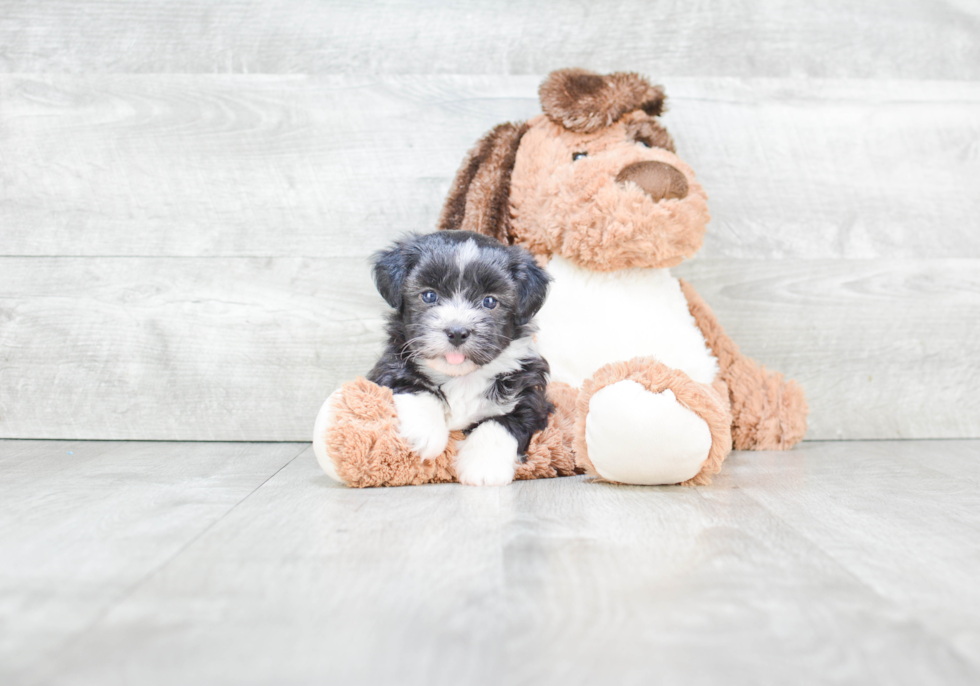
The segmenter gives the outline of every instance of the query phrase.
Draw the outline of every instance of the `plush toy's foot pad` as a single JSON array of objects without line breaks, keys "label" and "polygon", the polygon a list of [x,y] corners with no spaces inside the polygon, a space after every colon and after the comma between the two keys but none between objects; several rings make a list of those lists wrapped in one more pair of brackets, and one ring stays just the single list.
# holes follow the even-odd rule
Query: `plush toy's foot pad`
[{"label": "plush toy's foot pad", "polygon": [[666,366],[652,358],[635,358],[630,361],[606,365],[584,384],[577,402],[575,448],[577,461],[586,471],[609,481],[641,485],[659,485],[685,483],[701,484],[710,483],[710,475],[718,472],[722,462],[731,449],[731,418],[727,403],[715,388],[692,381],[684,372]]},{"label": "plush toy's foot pad", "polygon": [[326,474],[336,481],[346,483],[339,475],[333,462],[328,453],[326,436],[328,430],[335,424],[335,413],[332,405],[340,400],[341,389],[338,389],[328,397],[319,410],[315,423],[312,443],[315,455],[320,466]]},{"label": "plush toy's foot pad", "polygon": [[693,412],[678,403],[674,394],[668,389],[658,393],[651,393],[635,381],[625,380],[603,388],[592,396],[586,423],[586,438],[589,456],[596,471],[605,479],[622,483],[649,485],[682,483],[696,476],[707,458],[711,445],[711,434],[707,424]]}]

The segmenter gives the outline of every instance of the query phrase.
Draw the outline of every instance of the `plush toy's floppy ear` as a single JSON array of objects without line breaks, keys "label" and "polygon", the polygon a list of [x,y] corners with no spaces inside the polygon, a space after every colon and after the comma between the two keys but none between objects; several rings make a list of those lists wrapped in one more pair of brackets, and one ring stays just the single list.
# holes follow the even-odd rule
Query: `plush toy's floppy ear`
[{"label": "plush toy's floppy ear", "polygon": [[497,126],[482,138],[467,155],[456,176],[441,214],[438,226],[439,230],[468,230],[488,235],[508,244],[513,242],[510,232],[509,200],[511,176],[521,138],[529,127],[524,123],[506,123]]},{"label": "plush toy's floppy ear", "polygon": [[514,246],[509,249],[511,254],[510,270],[516,284],[519,302],[517,310],[517,323],[522,326],[530,321],[537,313],[544,303],[551,278],[528,251],[518,246]]},{"label": "plush toy's floppy ear", "polygon": [[572,131],[589,133],[609,126],[631,111],[642,110],[652,116],[659,116],[664,110],[665,93],[662,86],[653,86],[639,74],[619,72],[607,75],[601,75],[583,69],[572,68],[553,71],[540,86],[539,93],[543,111],[550,120]]},{"label": "plush toy's floppy ear", "polygon": [[414,245],[419,237],[413,233],[398,240],[388,249],[374,253],[372,257],[373,263],[373,275],[376,286],[379,292],[388,304],[395,309],[400,309],[402,302],[402,289],[405,281],[418,259],[418,251]]}]

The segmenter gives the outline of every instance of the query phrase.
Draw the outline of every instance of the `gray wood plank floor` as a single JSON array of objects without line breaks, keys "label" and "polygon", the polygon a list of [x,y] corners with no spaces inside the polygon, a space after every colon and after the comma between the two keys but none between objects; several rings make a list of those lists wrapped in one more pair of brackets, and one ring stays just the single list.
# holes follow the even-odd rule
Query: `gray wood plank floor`
[{"label": "gray wood plank floor", "polygon": [[0,682],[6,684],[231,684],[368,683],[429,684],[725,683],[968,684],[980,677],[980,441],[810,442],[789,453],[734,453],[713,485],[699,489],[619,487],[573,478],[520,483],[493,490],[449,485],[362,491],[346,489],[322,474],[305,444],[137,443],[1,441],[0,460]]}]

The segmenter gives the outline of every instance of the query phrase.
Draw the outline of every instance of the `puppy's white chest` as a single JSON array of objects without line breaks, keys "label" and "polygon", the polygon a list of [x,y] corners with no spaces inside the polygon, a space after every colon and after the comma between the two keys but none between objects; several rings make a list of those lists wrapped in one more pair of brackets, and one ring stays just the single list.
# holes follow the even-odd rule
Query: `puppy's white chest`
[{"label": "puppy's white chest", "polygon": [[448,406],[446,416],[448,428],[452,430],[462,430],[476,422],[491,416],[496,416],[512,409],[512,407],[502,407],[488,399],[487,393],[494,380],[474,373],[463,377],[459,377],[441,386]]},{"label": "puppy's white chest", "polygon": [[585,270],[560,257],[554,257],[547,268],[554,280],[544,306],[537,317],[539,350],[550,364],[552,379],[579,386],[600,367],[611,362],[625,361],[638,356],[651,356],[671,367],[682,370],[696,382],[711,384],[718,371],[717,360],[709,349],[689,309],[678,280],[671,276],[668,269],[630,269],[604,273]]},{"label": "puppy's white chest", "polygon": [[522,360],[530,356],[538,354],[535,342],[529,335],[513,341],[493,361],[471,373],[463,376],[438,378],[439,386],[446,400],[446,419],[449,430],[462,430],[483,419],[508,413],[516,406],[516,399],[508,402],[500,403],[490,399],[488,393],[499,375],[515,371],[521,367]]}]

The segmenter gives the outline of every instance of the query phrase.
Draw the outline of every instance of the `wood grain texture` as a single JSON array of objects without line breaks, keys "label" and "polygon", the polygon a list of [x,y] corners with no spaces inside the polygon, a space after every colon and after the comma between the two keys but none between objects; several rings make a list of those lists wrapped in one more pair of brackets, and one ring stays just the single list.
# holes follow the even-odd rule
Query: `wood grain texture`
[{"label": "wood grain texture", "polygon": [[[494,124],[536,115],[538,77],[439,76],[366,78],[358,77],[153,75],[13,76],[0,78],[0,255],[362,256],[406,230],[432,231],[450,182],[467,149]],[[702,256],[737,258],[857,258],[980,257],[980,237],[974,229],[980,210],[980,84],[666,78],[671,104],[666,123],[708,191],[713,219]]]},{"label": "wood grain texture", "polygon": [[294,444],[205,444],[0,441],[0,628],[0,682],[10,685],[28,683],[27,675],[99,622],[109,607],[123,599],[299,453],[301,448]]},{"label": "wood grain texture", "polygon": [[808,439],[899,438],[965,438],[980,435],[980,400],[974,390],[980,383],[980,264],[975,260],[795,260],[755,261],[700,260],[696,258],[673,271],[691,282],[715,312],[728,333],[747,355],[803,384],[810,406]]},{"label": "wood grain texture", "polygon": [[[621,684],[824,684],[972,684],[980,677],[980,601],[973,583],[980,557],[979,443],[906,441],[874,443],[811,443],[791,453],[734,453],[711,487],[619,487],[575,477],[482,488],[448,485],[368,490],[345,489],[322,474],[308,449],[112,606],[61,649],[38,651],[26,675],[43,684],[188,683]],[[53,543],[69,533],[86,511],[67,508],[58,517],[42,507],[34,525]],[[131,475],[113,474],[108,462],[93,486],[121,486],[130,494],[155,487]],[[104,558],[97,538],[76,546]],[[191,452],[173,462],[196,470]],[[27,639],[11,634],[12,650]],[[60,577],[52,576],[39,585],[56,586]]]},{"label": "wood grain texture", "polygon": [[432,229],[453,174],[467,149],[492,125],[537,114],[537,84],[550,69],[573,65],[644,72],[666,85],[672,107],[664,120],[710,194],[713,222],[698,260],[681,267],[749,355],[802,381],[812,401],[811,438],[980,437],[980,401],[976,399],[980,178],[980,6],[955,0],[818,4],[773,0],[749,7],[640,2],[459,4],[386,0],[379,3],[163,0],[36,3],[0,0],[0,437],[305,441],[319,402],[338,384],[369,369],[380,344],[381,303],[368,281],[365,257],[404,231]]},{"label": "wood grain texture", "polygon": [[369,370],[381,350],[383,301],[374,291],[367,262],[361,259],[0,258],[0,361],[4,382],[0,388],[0,436],[32,438],[250,440],[309,440],[318,406],[337,385]]},{"label": "wood grain texture", "polygon": [[584,0],[527,3],[511,0],[496,3],[389,0],[367,4],[347,0],[278,2],[239,0],[215,4],[205,0],[98,0],[82,3],[60,0],[39,3],[5,0],[0,5],[0,69],[7,72],[96,73],[100,72],[277,73],[346,73],[350,74],[415,73],[538,74],[575,64],[601,70],[636,70],[681,75],[861,78],[972,79],[980,78],[980,47],[977,42],[980,7],[965,0],[918,0],[811,3],[804,0],[769,0],[749,4],[624,0],[598,4]]},{"label": "wood grain texture", "polygon": [[[338,384],[369,371],[381,349],[383,302],[373,289],[367,263],[362,259],[148,258],[0,258],[0,433],[1,437],[186,440],[308,440],[319,405]],[[980,402],[974,390],[980,383],[980,260],[782,260],[761,262],[696,259],[675,270],[697,288],[743,351],[766,365],[798,379],[807,391],[811,409],[809,438],[953,438],[980,436]]]},{"label": "wood grain texture", "polygon": [[[980,665],[980,588],[969,582],[980,568],[980,514],[976,491],[980,480],[980,445],[976,442],[931,443],[928,454],[918,452],[921,446],[890,442],[830,443],[801,445],[795,469],[788,470],[775,452],[754,457],[738,453],[726,478],[738,477],[741,490],[849,570],[858,579],[883,599],[906,608],[927,631],[948,641],[961,654]],[[909,459],[917,454],[930,456],[924,459]],[[796,490],[805,479],[807,487]]]},{"label": "wood grain texture", "polygon": [[[3,150],[0,253],[8,255],[364,256],[388,239],[409,230],[432,230],[450,179],[468,147],[483,130],[516,113],[531,114],[534,101],[513,103],[517,90],[513,84],[482,85],[482,79],[401,79],[388,84],[354,78],[162,76],[0,77],[0,142]],[[498,97],[488,102],[478,99],[489,89]]]}]

